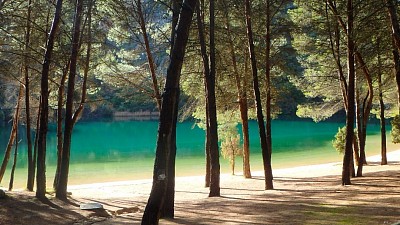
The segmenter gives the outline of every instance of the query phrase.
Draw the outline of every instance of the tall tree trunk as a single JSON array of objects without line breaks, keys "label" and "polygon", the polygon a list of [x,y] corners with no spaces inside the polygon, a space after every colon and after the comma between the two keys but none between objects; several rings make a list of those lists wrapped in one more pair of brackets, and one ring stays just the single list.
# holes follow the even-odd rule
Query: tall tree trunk
[{"label": "tall tree trunk", "polygon": [[[208,56],[206,46],[203,22],[200,9],[200,4],[196,4],[196,18],[198,30],[198,34],[200,46],[200,50],[203,63],[203,72],[204,78],[205,92],[207,91],[207,87],[206,76],[210,73],[209,70],[210,70]],[[206,166],[205,187],[210,187],[211,174],[210,155],[210,143],[211,145],[210,127],[208,122],[209,120],[209,113],[207,109],[206,110],[206,142],[205,144]],[[209,103],[207,97],[205,97],[206,101],[206,108]]]},{"label": "tall tree trunk", "polygon": [[16,118],[17,127],[15,137],[16,135],[15,141],[14,156],[13,163],[10,176],[9,186],[8,190],[11,191],[12,191],[14,184],[15,171],[17,162],[18,151],[18,147],[19,139],[18,141],[19,136],[18,129],[18,124],[19,118]]},{"label": "tall tree trunk", "polygon": [[251,8],[249,0],[245,0],[245,13],[247,30],[249,55],[250,55],[251,64],[253,80],[253,86],[255,98],[256,107],[257,115],[257,119],[259,130],[260,139],[262,151],[264,169],[265,181],[265,190],[273,189],[273,178],[272,173],[271,160],[268,148],[268,144],[267,144],[265,128],[261,102],[261,96],[259,86],[257,67],[257,62],[255,56],[252,27],[251,24]]},{"label": "tall tree trunk", "polygon": [[0,182],[1,182],[4,176],[7,166],[9,160],[11,156],[12,148],[12,146],[16,138],[17,131],[18,127],[18,120],[20,113],[20,102],[22,98],[23,92],[23,88],[22,84],[20,84],[17,102],[15,110],[13,117],[13,121],[9,139],[4,155],[3,161],[0,168]]},{"label": "tall tree trunk", "polygon": [[207,108],[209,115],[208,121],[210,130],[210,162],[211,160],[210,168],[211,172],[210,177],[210,188],[209,197],[220,196],[220,175],[219,152],[218,140],[217,123],[216,103],[215,90],[216,68],[215,45],[215,15],[214,17],[215,9],[215,0],[210,0],[210,37],[210,70],[206,77],[207,95]]},{"label": "tall tree trunk", "polygon": [[[38,144],[39,136],[40,124],[41,106],[41,96],[39,100],[39,105],[37,114],[36,125],[35,135],[33,151],[33,172],[31,173],[35,174],[36,172],[37,159],[38,151]],[[35,180],[33,177],[33,182],[35,182]]]},{"label": "tall tree trunk", "polygon": [[161,97],[158,85],[156,72],[155,65],[151,51],[150,44],[148,38],[145,19],[143,14],[141,0],[136,0],[136,13],[138,17],[141,30],[144,42],[145,48],[146,53],[149,66],[153,85],[153,89],[154,97],[156,100],[157,106],[160,112],[161,106]]},{"label": "tall tree trunk", "polygon": [[357,171],[357,176],[361,175],[362,173],[363,162],[365,155],[365,148],[362,146],[365,146],[365,142],[363,134],[363,130],[364,130],[363,126],[362,117],[363,117],[362,113],[364,105],[364,104],[361,103],[360,96],[360,91],[356,86],[356,101],[355,99],[356,107],[356,127],[357,131],[358,143],[359,156],[357,166],[358,166]]},{"label": "tall tree trunk", "polygon": [[92,47],[92,10],[94,2],[94,0],[89,0],[88,2],[87,21],[88,25],[87,32],[87,43],[86,54],[83,71],[83,79],[82,84],[81,99],[80,103],[73,116],[73,124],[75,124],[82,113],[86,102],[87,90],[87,82],[90,68],[90,64]]},{"label": "tall tree trunk", "polygon": [[76,0],[76,5],[74,23],[71,54],[70,61],[70,66],[68,80],[68,84],[66,105],[65,120],[64,131],[63,146],[60,171],[57,184],[56,191],[56,197],[60,199],[67,199],[67,188],[69,172],[70,156],[70,152],[72,137],[72,132],[74,124],[73,113],[73,106],[75,86],[75,79],[77,72],[77,65],[79,50],[79,45],[81,30],[80,31],[82,17],[83,7],[83,0]]},{"label": "tall tree trunk", "polygon": [[379,89],[379,93],[380,113],[380,122],[381,142],[381,165],[385,165],[389,162],[387,162],[387,158],[386,137],[386,130],[385,111],[385,105],[383,99],[382,87],[381,74],[378,75]]},{"label": "tall tree trunk", "polygon": [[[347,107],[348,103],[347,98],[347,82],[345,77],[344,72],[343,66],[341,62],[341,48],[340,44],[341,42],[341,38],[339,26],[339,22],[335,21],[333,30],[331,30],[330,21],[328,10],[329,5],[327,1],[326,4],[326,15],[329,32],[330,48],[336,64],[340,87],[341,87],[341,92],[345,111],[347,111]],[[334,9],[337,5],[333,5]],[[335,4],[334,2],[330,4]]]},{"label": "tall tree trunk", "polygon": [[31,124],[30,101],[30,92],[29,69],[29,60],[27,55],[29,50],[30,45],[31,23],[32,0],[28,0],[28,6],[26,26],[25,45],[24,68],[25,90],[25,102],[26,124],[26,135],[27,145],[28,165],[27,191],[33,191],[34,183],[34,172],[33,156],[32,145]]},{"label": "tall tree trunk", "polygon": [[246,94],[245,87],[242,87],[241,80],[237,66],[237,62],[234,43],[233,44],[232,35],[230,22],[229,15],[229,7],[225,0],[223,2],[224,15],[229,47],[229,53],[231,57],[232,64],[238,96],[238,100],[241,119],[242,124],[243,144],[243,176],[246,178],[251,178],[250,161],[249,139],[248,116],[247,96]]},{"label": "tall tree trunk", "polygon": [[[386,135],[386,131],[385,110],[385,106],[383,98],[382,77],[382,62],[380,52],[378,54],[378,82],[379,102],[380,108],[380,123],[381,143],[381,165],[386,165],[387,163],[387,156]],[[382,40],[378,39],[377,46],[378,51],[381,51],[380,50],[380,45],[381,41]]]},{"label": "tall tree trunk", "polygon": [[208,113],[206,109],[206,129],[205,134],[206,132],[205,149],[205,155],[206,165],[205,183],[205,187],[210,187],[211,173],[211,168],[210,149],[210,136],[209,132],[210,130],[207,120],[208,122]]},{"label": "tall tree trunk", "polygon": [[179,90],[180,76],[190,27],[193,14],[197,1],[198,0],[184,0],[182,9],[176,29],[176,35],[174,41],[173,48],[171,52],[171,60],[167,72],[167,76],[163,95],[158,134],[156,152],[156,157],[154,165],[153,181],[153,185],[142,219],[142,224],[150,225],[151,224],[158,224],[164,202],[166,197],[167,185],[169,177],[167,176],[169,167],[175,165],[170,165],[171,140],[174,136],[172,131],[174,127],[173,123],[176,122],[177,114],[176,110],[179,99]]},{"label": "tall tree trunk", "polygon": [[269,160],[271,160],[272,150],[272,143],[271,120],[271,87],[272,89],[271,80],[271,62],[270,58],[271,52],[271,15],[270,0],[266,0],[266,33],[265,40],[266,44],[265,51],[266,55],[265,62],[265,67],[266,89],[266,135],[267,147],[269,156]]},{"label": "tall tree trunk", "polygon": [[[174,113],[176,115],[172,124],[171,140],[170,145],[169,164],[168,162],[167,177],[168,177],[165,198],[164,203],[161,210],[161,218],[174,218],[174,214],[175,210],[174,211],[175,189],[175,170],[176,148],[176,128],[177,124],[178,104],[176,104],[174,109]],[[174,28],[175,28],[178,21],[179,12],[181,1],[176,0],[172,0],[172,4],[173,4],[172,8],[174,12],[173,13],[172,24]],[[171,47],[171,53],[173,50],[173,48],[175,29],[172,29],[171,32],[171,37],[172,42]],[[159,97],[162,103],[161,95]],[[155,90],[154,90],[156,92],[160,92]],[[160,110],[162,105],[160,105]],[[179,97],[179,92],[178,95]]]},{"label": "tall tree trunk", "polygon": [[41,77],[41,102],[40,127],[38,141],[37,169],[37,184],[36,197],[41,198],[45,198],[46,188],[46,154],[47,134],[48,128],[49,98],[49,85],[48,81],[50,70],[50,63],[51,63],[54,44],[61,17],[62,6],[63,0],[57,0],[53,21],[48,38],[46,50],[43,65]]},{"label": "tall tree trunk", "polygon": [[53,185],[54,190],[56,190],[60,173],[62,157],[63,143],[63,126],[62,124],[63,120],[64,96],[65,88],[65,84],[69,69],[70,64],[70,60],[69,59],[66,66],[65,66],[58,89],[57,104],[57,163],[55,175]]},{"label": "tall tree trunk", "polygon": [[352,0],[347,0],[347,16],[348,20],[347,25],[347,53],[348,75],[348,91],[347,89],[348,109],[346,115],[346,134],[345,151],[343,160],[342,175],[342,185],[351,185],[350,174],[350,167],[351,155],[353,151],[352,145],[353,141],[354,131],[354,121],[355,107],[354,109],[355,101],[355,69],[354,62],[355,64],[354,53],[354,43],[352,39],[353,33],[353,4]]},{"label": "tall tree trunk", "polygon": [[372,109],[372,103],[374,94],[373,89],[372,79],[369,71],[366,64],[363,59],[362,55],[359,51],[355,51],[355,56],[357,60],[357,61],[360,65],[366,80],[368,87],[367,95],[366,96],[363,101],[362,109],[361,114],[361,129],[361,134],[359,134],[360,152],[360,158],[361,166],[359,162],[357,173],[357,176],[362,176],[362,171],[364,163],[365,164],[367,164],[366,159],[365,151],[365,147],[367,135],[367,129],[368,121],[371,109]]}]

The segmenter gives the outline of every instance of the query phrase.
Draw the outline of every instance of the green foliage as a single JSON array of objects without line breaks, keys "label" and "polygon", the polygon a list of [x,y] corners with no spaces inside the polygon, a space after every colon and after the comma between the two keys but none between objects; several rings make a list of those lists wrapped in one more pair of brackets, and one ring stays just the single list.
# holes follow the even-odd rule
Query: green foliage
[{"label": "green foliage", "polygon": [[[344,154],[345,150],[346,136],[346,128],[345,126],[341,128],[338,128],[338,131],[336,135],[335,136],[334,140],[332,142],[333,147],[341,154]],[[357,136],[357,130],[354,130],[354,134],[356,138]]]},{"label": "green foliage", "polygon": [[338,128],[338,131],[336,135],[335,134],[335,138],[332,142],[333,147],[341,154],[343,154],[345,150],[346,134],[346,128],[345,126],[341,128]]},{"label": "green foliage", "polygon": [[396,115],[391,122],[392,128],[391,132],[392,142],[395,143],[400,143],[400,115]]},{"label": "green foliage", "polygon": [[234,174],[235,164],[235,157],[238,156],[242,156],[243,152],[240,146],[240,136],[238,132],[237,126],[237,123],[227,123],[219,127],[219,135],[221,142],[221,155],[222,155],[224,159],[228,159],[230,163],[232,171],[232,174]]}]

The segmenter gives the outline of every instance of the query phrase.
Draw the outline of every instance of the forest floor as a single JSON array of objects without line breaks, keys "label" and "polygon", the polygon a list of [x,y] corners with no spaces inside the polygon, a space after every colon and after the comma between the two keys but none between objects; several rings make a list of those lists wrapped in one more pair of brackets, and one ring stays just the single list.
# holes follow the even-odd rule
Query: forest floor
[{"label": "forest floor", "polygon": [[[389,165],[382,166],[378,163],[379,157],[368,157],[368,165],[364,167],[364,177],[352,178],[352,185],[341,186],[341,163],[335,163],[274,170],[274,190],[264,190],[264,180],[261,172],[253,172],[253,179],[245,179],[239,175],[221,175],[221,197],[208,198],[208,189],[203,187],[204,183],[204,177],[180,177],[176,179],[175,219],[169,220],[160,219],[160,224],[396,224],[400,222],[400,150],[388,154]],[[7,199],[0,199],[0,224],[90,224],[103,225],[126,224],[139,224],[151,189],[151,180],[142,180],[96,184],[70,186],[69,190],[72,194],[68,202],[57,200],[50,196],[48,202],[41,202],[34,198],[34,194],[23,191],[7,192]],[[96,211],[80,210],[79,204],[93,202],[101,203],[105,209]]]}]

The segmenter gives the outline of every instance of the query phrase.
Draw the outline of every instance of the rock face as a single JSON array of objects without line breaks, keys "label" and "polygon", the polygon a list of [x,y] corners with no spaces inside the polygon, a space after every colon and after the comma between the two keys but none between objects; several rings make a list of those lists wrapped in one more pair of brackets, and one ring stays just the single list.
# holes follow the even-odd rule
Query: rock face
[{"label": "rock face", "polygon": [[0,189],[0,199],[4,199],[6,196],[6,194],[4,190]]}]

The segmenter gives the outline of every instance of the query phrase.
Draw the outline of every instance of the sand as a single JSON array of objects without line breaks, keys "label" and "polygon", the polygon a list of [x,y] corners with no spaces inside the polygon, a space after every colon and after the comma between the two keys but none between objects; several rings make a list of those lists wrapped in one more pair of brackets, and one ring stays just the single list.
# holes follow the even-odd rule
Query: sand
[{"label": "sand", "polygon": [[[341,186],[341,163],[333,163],[274,170],[274,190],[264,190],[264,180],[262,171],[252,172],[253,179],[245,179],[240,175],[221,174],[221,197],[208,198],[208,188],[204,188],[204,176],[176,177],[175,219],[171,220],[160,219],[160,224],[393,224],[400,221],[400,150],[388,152],[389,165],[380,166],[380,156],[367,157],[368,165],[364,167],[364,177],[352,178],[352,185]],[[72,193],[70,201],[77,205],[67,205],[56,200],[51,200],[52,204],[63,208],[67,212],[54,210],[49,214],[49,210],[39,209],[40,203],[35,206],[27,206],[35,209],[21,211],[14,209],[0,211],[1,219],[17,213],[34,214],[24,219],[19,219],[17,224],[41,224],[45,223],[58,224],[139,224],[151,189],[152,180],[136,180],[132,181],[101,183],[69,186],[68,191]],[[96,202],[103,204],[105,210],[94,212],[79,210],[78,204]],[[24,193],[13,193],[15,197],[23,199]],[[8,224],[11,220],[0,220],[0,224]]]}]

